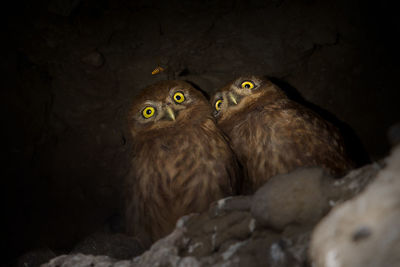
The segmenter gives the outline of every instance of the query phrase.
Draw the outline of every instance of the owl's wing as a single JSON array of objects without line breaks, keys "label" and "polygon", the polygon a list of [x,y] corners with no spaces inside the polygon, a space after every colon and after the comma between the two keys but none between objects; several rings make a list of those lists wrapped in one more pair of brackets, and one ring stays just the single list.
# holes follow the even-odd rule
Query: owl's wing
[{"label": "owl's wing", "polygon": [[343,140],[338,130],[331,124],[320,117],[319,115],[308,109],[295,103],[290,103],[282,108],[273,110],[266,110],[264,118],[264,126],[270,134],[265,141],[268,144],[266,149],[272,152],[272,160],[279,163],[283,169],[292,169],[298,166],[322,166],[333,174],[338,175],[342,174],[351,168],[352,164],[345,151]]},{"label": "owl's wing", "polygon": [[136,173],[134,168],[131,168],[125,180],[125,188],[124,192],[125,206],[125,228],[127,233],[138,239],[141,244],[143,248],[147,248],[151,244],[151,240],[149,236],[139,215],[139,210],[143,208],[139,206],[145,204],[141,201],[135,191],[135,185],[137,181],[137,176],[134,174]]},{"label": "owl's wing", "polygon": [[240,165],[237,157],[230,145],[230,141],[229,139],[224,133],[220,132],[222,140],[220,145],[224,145],[226,147],[224,150],[226,159],[225,162],[226,162],[224,170],[225,175],[228,177],[230,184],[231,191],[230,194],[235,195],[240,194],[242,190],[243,176],[243,171]]},{"label": "owl's wing", "polygon": [[[223,191],[225,196],[235,195],[239,193],[241,182],[241,172],[237,158],[230,145],[229,139],[216,125],[212,119],[209,119],[203,126],[203,130],[206,132],[207,140],[202,141],[205,148],[205,152],[203,156],[209,158],[212,165],[212,171],[209,175],[218,179],[219,188]],[[201,171],[205,173],[205,170]]]}]

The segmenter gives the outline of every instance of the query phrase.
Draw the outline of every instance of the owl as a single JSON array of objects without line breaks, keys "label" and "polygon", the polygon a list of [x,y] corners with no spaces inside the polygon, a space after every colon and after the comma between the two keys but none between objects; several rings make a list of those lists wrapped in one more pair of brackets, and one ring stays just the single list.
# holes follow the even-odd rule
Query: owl
[{"label": "owl", "polygon": [[244,170],[243,193],[252,193],[265,183],[270,178],[278,174],[287,173],[299,167],[321,166],[331,174],[339,176],[351,169],[354,165],[345,152],[344,142],[337,128],[309,109],[289,99],[283,91],[266,78],[251,76],[245,76],[236,79],[217,92],[211,100],[217,124],[229,138],[233,149]]},{"label": "owl", "polygon": [[130,107],[128,118],[129,131],[132,138],[132,159],[130,171],[127,177],[126,212],[126,224],[128,233],[141,239],[145,246],[166,235],[173,230],[178,219],[184,215],[207,210],[210,203],[222,198],[236,194],[239,186],[238,163],[224,135],[216,125],[212,109],[204,95],[189,84],[183,81],[173,80],[156,83],[144,89],[134,100]]}]

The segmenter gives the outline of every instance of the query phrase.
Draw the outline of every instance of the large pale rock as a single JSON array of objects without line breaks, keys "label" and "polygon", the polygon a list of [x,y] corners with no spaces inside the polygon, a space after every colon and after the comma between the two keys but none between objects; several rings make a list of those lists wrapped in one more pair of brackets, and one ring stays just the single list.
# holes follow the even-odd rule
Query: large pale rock
[{"label": "large pale rock", "polygon": [[374,182],[368,186],[366,190],[355,198],[339,205],[325,218],[321,221],[314,231],[311,244],[310,253],[311,258],[315,266],[320,267],[345,267],[400,266],[400,152],[400,147],[398,146],[387,160],[387,165],[385,169],[380,172]]},{"label": "large pale rock", "polygon": [[329,205],[326,197],[321,189],[323,183],[332,178],[324,174],[323,170],[318,168],[311,168],[307,169],[299,169],[288,174],[278,175],[274,177],[255,193],[251,209],[252,214],[261,224],[281,230],[290,224],[302,224],[315,222],[325,214],[329,209]]},{"label": "large pale rock", "polygon": [[271,227],[275,229],[282,230],[291,225],[308,225],[312,226],[317,222],[334,206],[358,194],[376,175],[380,168],[379,164],[372,164],[350,172],[344,177],[340,179],[335,179],[328,175],[320,168],[301,168],[287,174],[283,174],[273,177],[261,188],[254,195],[251,207],[251,212],[257,222],[266,227]]}]

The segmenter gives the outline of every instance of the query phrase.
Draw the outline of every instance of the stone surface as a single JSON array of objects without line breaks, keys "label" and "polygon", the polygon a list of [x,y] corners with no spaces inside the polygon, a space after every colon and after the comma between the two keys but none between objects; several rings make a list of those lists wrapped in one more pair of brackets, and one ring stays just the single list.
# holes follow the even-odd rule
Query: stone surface
[{"label": "stone surface", "polygon": [[278,230],[282,230],[287,226],[291,224],[307,224],[314,223],[320,219],[329,209],[328,201],[322,189],[323,185],[334,179],[323,173],[323,169],[315,168],[310,168],[306,169],[299,169],[288,174],[278,175],[274,177],[255,193],[251,210],[252,214],[259,222],[268,227],[268,226]]},{"label": "stone surface", "polygon": [[[80,254],[69,255],[71,256],[64,255],[60,256],[53,259],[48,263],[41,266],[46,267],[55,267],[59,266],[68,267],[99,267],[112,266],[116,261],[106,256],[95,256]],[[122,267],[123,266],[130,266],[128,261],[127,260],[127,265],[122,264],[118,264]]]},{"label": "stone surface", "polygon": [[145,249],[141,246],[140,241],[135,238],[127,236],[122,234],[118,234],[96,233],[86,238],[75,246],[71,253],[77,253],[93,255],[104,255],[116,259],[130,259],[143,253]]},{"label": "stone surface", "polygon": [[282,230],[289,225],[312,225],[317,222],[334,206],[352,197],[360,192],[377,174],[381,167],[378,163],[374,163],[355,170],[350,171],[347,175],[339,179],[335,179],[326,174],[321,168],[305,168],[296,170],[288,174],[278,175],[274,177],[256,192],[253,198],[251,209],[251,213],[257,220],[261,224],[267,227],[271,227],[278,230]]},{"label": "stone surface", "polygon": [[310,251],[311,258],[315,266],[320,267],[334,267],[338,266],[347,267],[361,267],[384,266],[391,267],[400,266],[400,233],[399,229],[400,213],[400,146],[398,146],[387,160],[387,166],[379,173],[374,182],[369,185],[360,195],[335,207],[329,215],[320,222],[313,233]]},{"label": "stone surface", "polygon": [[[170,267],[197,266],[263,266],[283,267],[304,266],[310,262],[307,255],[311,235],[315,225],[330,208],[360,193],[376,176],[380,169],[379,165],[373,164],[353,171],[341,179],[335,179],[326,175],[320,168],[309,168],[299,169],[286,175],[279,175],[273,178],[252,196],[241,196],[225,198],[213,203],[208,211],[200,214],[192,214],[182,217],[177,223],[175,230],[169,235],[153,244],[150,249],[135,258],[122,261],[105,257],[77,254],[75,250],[70,255],[58,257],[44,266],[51,267],[61,265],[67,267],[82,264],[77,266],[166,266]],[[109,238],[90,238],[84,244],[83,248],[89,247],[89,251],[95,252],[104,251],[104,254],[110,256],[112,252],[118,250],[118,242],[113,242]],[[354,239],[361,240],[369,236],[369,230],[362,228],[356,233]],[[107,246],[103,244],[107,239],[111,242]],[[98,246],[104,246],[99,251]]]},{"label": "stone surface", "polygon": [[16,267],[34,267],[39,266],[47,262],[56,256],[54,252],[47,248],[42,248],[38,249],[32,250],[24,254],[20,257],[19,258],[16,264]]}]

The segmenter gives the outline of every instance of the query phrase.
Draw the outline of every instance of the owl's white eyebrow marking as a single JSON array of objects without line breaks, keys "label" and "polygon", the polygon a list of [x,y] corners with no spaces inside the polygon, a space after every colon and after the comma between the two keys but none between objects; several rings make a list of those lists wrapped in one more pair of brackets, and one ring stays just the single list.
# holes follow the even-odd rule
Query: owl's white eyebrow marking
[{"label": "owl's white eyebrow marking", "polygon": [[155,101],[150,100],[146,100],[145,102],[144,100],[144,104],[154,105],[155,103]]},{"label": "owl's white eyebrow marking", "polygon": [[172,92],[180,89],[180,91],[183,91],[184,90],[184,86],[182,85],[178,85],[170,88],[170,92]]},{"label": "owl's white eyebrow marking", "polygon": [[150,106],[156,109],[157,111],[159,108],[159,104],[155,101],[151,100],[148,100],[144,101],[142,105],[141,104],[139,112],[140,114],[143,110],[145,108],[148,106]]},{"label": "owl's white eyebrow marking", "polygon": [[218,100],[223,98],[223,93],[222,92],[219,92],[215,93],[213,100],[214,102]]},{"label": "owl's white eyebrow marking", "polygon": [[174,87],[173,87],[169,90],[169,94],[172,98],[173,94],[173,93],[180,92],[182,92],[185,96],[185,97],[189,96],[189,93],[185,90],[184,86],[176,86]]}]

